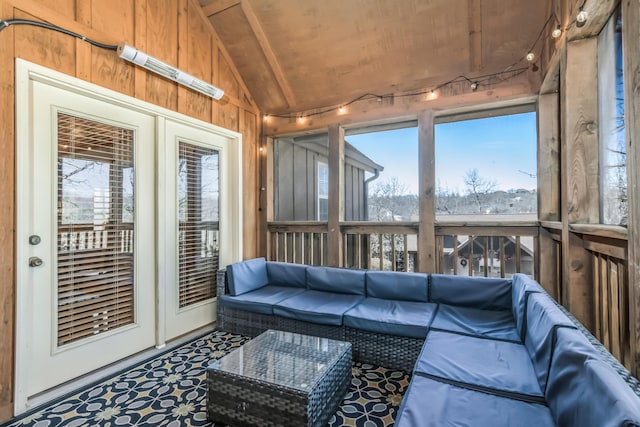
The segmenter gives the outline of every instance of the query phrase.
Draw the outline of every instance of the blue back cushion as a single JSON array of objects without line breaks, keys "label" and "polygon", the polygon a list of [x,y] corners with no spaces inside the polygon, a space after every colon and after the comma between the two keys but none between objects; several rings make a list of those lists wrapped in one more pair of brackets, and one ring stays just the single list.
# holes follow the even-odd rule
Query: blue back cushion
[{"label": "blue back cushion", "polygon": [[498,310],[511,309],[511,280],[507,279],[457,276],[436,274],[431,274],[430,279],[430,302],[470,307],[481,309]]},{"label": "blue back cushion", "polygon": [[610,365],[601,360],[601,356],[578,330],[559,328],[556,332],[556,342],[546,394],[546,400],[558,426],[572,427],[576,426],[623,426],[640,425],[640,399]]},{"label": "blue back cushion", "polygon": [[389,300],[398,300],[424,302],[428,302],[427,291],[428,282],[426,274],[398,272],[376,271],[366,271],[366,296]]},{"label": "blue back cushion", "polygon": [[229,294],[235,296],[260,288],[268,284],[268,279],[265,258],[257,258],[232,264],[227,267]]},{"label": "blue back cushion", "polygon": [[306,288],[306,265],[280,262],[267,262],[266,266],[269,284],[273,285],[295,287],[302,288]]},{"label": "blue back cushion", "polygon": [[544,391],[546,387],[549,367],[553,351],[554,342],[554,329],[559,327],[568,328],[575,328],[573,323],[555,304],[546,294],[538,293],[531,293],[528,298],[525,337],[524,343],[529,354],[541,388]]},{"label": "blue back cushion", "polygon": [[333,292],[346,294],[365,295],[365,270],[355,270],[327,267],[307,267],[307,281],[308,289],[329,292]]},{"label": "blue back cushion", "polygon": [[517,273],[512,277],[512,312],[516,323],[516,327],[521,337],[524,337],[523,326],[526,309],[527,295],[530,293],[537,293],[542,292],[542,289],[538,283],[524,274]]}]

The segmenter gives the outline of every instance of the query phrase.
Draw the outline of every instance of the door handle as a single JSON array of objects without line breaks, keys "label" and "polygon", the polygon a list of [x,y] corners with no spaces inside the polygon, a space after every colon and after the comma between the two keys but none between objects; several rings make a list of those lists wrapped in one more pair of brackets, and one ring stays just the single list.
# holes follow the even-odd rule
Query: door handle
[{"label": "door handle", "polygon": [[29,266],[32,267],[38,267],[43,265],[43,261],[41,258],[37,257],[30,257],[29,260]]}]

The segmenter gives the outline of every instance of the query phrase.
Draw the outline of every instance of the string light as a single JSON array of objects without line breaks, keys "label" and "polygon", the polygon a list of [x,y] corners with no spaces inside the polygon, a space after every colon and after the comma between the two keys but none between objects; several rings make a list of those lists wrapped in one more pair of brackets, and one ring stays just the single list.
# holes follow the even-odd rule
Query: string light
[{"label": "string light", "polygon": [[338,113],[341,114],[345,114],[346,110],[346,107],[343,105],[338,108]]},{"label": "string light", "polygon": [[302,122],[303,124],[305,120],[304,116],[300,115],[297,119],[298,123],[302,124]]},{"label": "string light", "polygon": [[478,82],[474,81],[475,82],[471,82],[470,87],[472,91],[476,91],[478,87]]},{"label": "string light", "polygon": [[431,89],[427,95],[427,99],[429,100],[433,100],[438,98],[438,92],[434,89]]},{"label": "string light", "polygon": [[560,37],[562,35],[562,31],[561,26],[559,23],[556,28],[552,31],[552,38],[556,39]]},{"label": "string light", "polygon": [[584,9],[584,3],[583,6],[580,6],[579,11],[576,17],[576,27],[580,27],[584,26],[588,18],[588,14]]},{"label": "string light", "polygon": [[534,61],[536,57],[534,52],[529,52],[526,56],[527,61],[532,62]]},{"label": "string light", "polygon": [[270,116],[268,115],[270,114],[264,114],[263,119],[265,122],[269,121]]}]

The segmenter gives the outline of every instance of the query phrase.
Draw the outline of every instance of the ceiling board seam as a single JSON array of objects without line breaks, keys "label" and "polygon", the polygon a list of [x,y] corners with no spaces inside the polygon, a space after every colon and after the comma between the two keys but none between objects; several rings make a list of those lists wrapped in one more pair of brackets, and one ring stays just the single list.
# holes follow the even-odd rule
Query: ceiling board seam
[{"label": "ceiling board seam", "polygon": [[468,9],[469,17],[468,15],[469,29],[469,47],[470,69],[475,72],[482,70],[483,66],[482,55],[482,7],[481,0],[468,0]]},{"label": "ceiling board seam", "polygon": [[285,76],[257,17],[252,7],[246,0],[242,0],[240,3],[241,7],[250,27],[254,34],[273,72],[277,82],[289,106],[295,105],[295,98],[292,90]]},{"label": "ceiling board seam", "polygon": [[240,0],[217,0],[207,5],[202,7],[204,14],[208,17],[215,15],[228,9],[232,7],[236,6],[240,4]]}]

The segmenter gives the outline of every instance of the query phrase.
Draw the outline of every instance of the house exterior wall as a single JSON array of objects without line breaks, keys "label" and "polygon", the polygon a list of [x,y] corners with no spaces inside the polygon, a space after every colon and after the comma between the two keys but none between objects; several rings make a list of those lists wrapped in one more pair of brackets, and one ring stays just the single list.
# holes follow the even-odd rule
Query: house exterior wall
[{"label": "house exterior wall", "polygon": [[260,130],[259,112],[213,29],[195,0],[112,0],[108,1],[44,0],[0,0],[0,19],[18,18],[44,21],[78,33],[105,44],[127,43],[157,58],[224,89],[227,95],[220,103],[148,72],[120,59],[115,52],[94,47],[78,39],[45,29],[22,25],[9,26],[0,32],[0,124],[0,282],[0,299],[3,305],[0,311],[0,423],[13,415],[14,382],[13,377],[14,356],[15,245],[15,112],[15,58],[20,58],[183,114],[241,133],[243,138],[243,220],[244,258],[256,257],[260,239],[264,234],[260,220],[258,201],[259,181],[258,150]]}]

